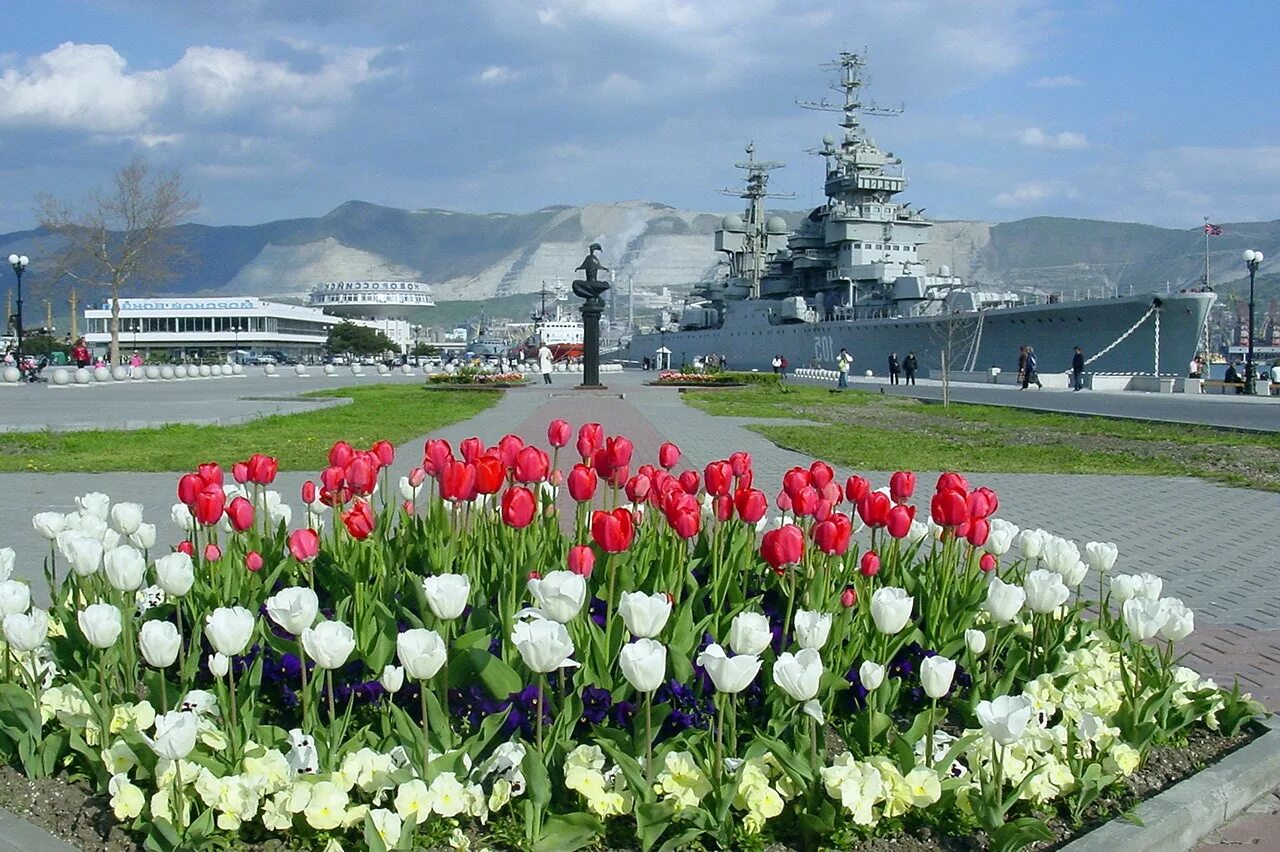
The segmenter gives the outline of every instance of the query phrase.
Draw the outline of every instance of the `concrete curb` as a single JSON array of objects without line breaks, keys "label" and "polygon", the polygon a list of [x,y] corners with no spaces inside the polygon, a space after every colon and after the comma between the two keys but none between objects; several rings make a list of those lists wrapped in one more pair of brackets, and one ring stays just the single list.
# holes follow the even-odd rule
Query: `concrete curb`
[{"label": "concrete curb", "polygon": [[1199,841],[1230,820],[1258,799],[1280,785],[1280,721],[1272,717],[1261,723],[1269,730],[1252,742],[1213,765],[1139,805],[1133,812],[1141,824],[1116,819],[1063,847],[1061,852],[1173,852],[1192,849]]},{"label": "concrete curb", "polygon": [[0,809],[0,849],[4,852],[63,852],[78,852],[78,848],[67,843],[43,829],[7,810]]}]

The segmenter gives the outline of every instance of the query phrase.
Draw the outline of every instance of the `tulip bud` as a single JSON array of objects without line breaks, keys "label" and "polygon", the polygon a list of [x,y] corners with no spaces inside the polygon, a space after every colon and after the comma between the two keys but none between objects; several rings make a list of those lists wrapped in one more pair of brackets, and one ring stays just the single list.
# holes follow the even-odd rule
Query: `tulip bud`
[{"label": "tulip bud", "polygon": [[235,462],[232,467],[232,473],[233,477],[238,484],[243,484],[249,481],[249,467],[247,463],[243,462]]},{"label": "tulip bud", "polygon": [[986,634],[981,631],[974,629],[967,629],[964,634],[967,648],[975,657],[980,656],[985,652],[987,645],[987,639]]},{"label": "tulip bud", "polygon": [[186,554],[188,556],[194,556],[195,551],[193,543],[189,540],[183,540],[176,546],[176,551]]},{"label": "tulip bud", "polygon": [[306,528],[292,531],[288,538],[288,546],[290,553],[297,561],[305,563],[315,559],[319,551],[319,534],[314,530]]},{"label": "tulip bud", "polygon": [[665,442],[660,446],[658,456],[660,465],[665,469],[669,470],[678,464],[681,454],[679,447],[675,444],[670,442]]},{"label": "tulip bud", "polygon": [[996,569],[997,565],[997,560],[991,553],[984,553],[979,560],[979,567],[984,572],[990,572]]},{"label": "tulip bud", "polygon": [[207,659],[208,668],[212,677],[219,678],[225,677],[229,673],[230,661],[228,657],[221,653],[213,653]]},{"label": "tulip bud", "polygon": [[841,605],[846,608],[850,608],[857,604],[857,595],[856,590],[850,587],[845,588],[840,597]]},{"label": "tulip bud", "polygon": [[317,493],[317,485],[312,481],[309,480],[304,482],[301,488],[301,497],[305,505],[310,505],[316,501]]},{"label": "tulip bud", "polygon": [[872,661],[864,661],[859,668],[859,680],[864,688],[869,692],[873,691],[882,684],[886,673],[885,667]]},{"label": "tulip bud", "polygon": [[577,545],[569,549],[567,560],[567,566],[570,571],[585,578],[589,578],[594,568],[595,556],[594,550],[590,546],[584,545]]},{"label": "tulip bud", "polygon": [[203,554],[204,558],[207,562],[217,562],[222,556],[222,552],[218,545],[211,543],[205,546]]},{"label": "tulip bud", "polygon": [[245,565],[248,570],[253,573],[259,572],[264,567],[264,561],[261,555],[255,551],[250,551],[245,558]]},{"label": "tulip bud", "polygon": [[878,574],[880,567],[880,560],[877,554],[873,551],[867,551],[862,556],[860,562],[860,571],[863,576],[868,577],[873,577]]},{"label": "tulip bud", "polygon": [[540,580],[542,576],[541,573],[535,570],[533,570],[527,573],[527,580]]},{"label": "tulip bud", "polygon": [[233,529],[237,532],[244,532],[253,526],[255,512],[252,503],[244,497],[236,497],[226,508],[225,513]]},{"label": "tulip bud", "polygon": [[404,667],[388,664],[384,668],[379,680],[383,688],[390,694],[395,694],[402,688],[405,675]]},{"label": "tulip bud", "polygon": [[565,419],[555,419],[549,424],[547,434],[548,444],[555,448],[561,448],[567,445],[570,439],[572,432],[570,424]]}]

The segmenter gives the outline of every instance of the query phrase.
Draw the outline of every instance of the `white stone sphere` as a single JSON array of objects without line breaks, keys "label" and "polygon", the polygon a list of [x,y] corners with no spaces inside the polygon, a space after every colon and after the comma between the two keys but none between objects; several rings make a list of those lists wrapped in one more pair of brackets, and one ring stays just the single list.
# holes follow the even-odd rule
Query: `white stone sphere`
[{"label": "white stone sphere", "polygon": [[198,368],[198,373],[200,377],[209,377],[213,374],[210,366],[201,364]]},{"label": "white stone sphere", "polygon": [[3,380],[8,383],[15,383],[19,381],[21,377],[20,371],[16,367],[8,366],[3,369]]},{"label": "white stone sphere", "polygon": [[307,374],[306,366],[301,364],[294,365],[294,370],[295,374],[299,376],[303,376]]},{"label": "white stone sphere", "polygon": [[353,364],[350,369],[353,375],[362,375],[363,373],[361,365],[357,364]]},{"label": "white stone sphere", "polygon": [[868,378],[872,378],[873,376],[873,371],[869,369],[865,371],[865,377]]},{"label": "white stone sphere", "polygon": [[414,374],[414,368],[408,364],[404,364],[401,368],[402,374],[408,376]]},{"label": "white stone sphere", "polygon": [[144,368],[144,372],[147,379],[152,380],[160,379],[161,373],[161,368],[157,365],[148,365]]},{"label": "white stone sphere", "polygon": [[74,375],[75,382],[78,384],[88,384],[92,379],[92,372],[87,368],[78,368]]},{"label": "white stone sphere", "polygon": [[235,364],[232,368],[234,375],[245,375],[245,369],[244,365],[240,364]]},{"label": "white stone sphere", "polygon": [[111,378],[117,381],[122,381],[128,379],[128,371],[123,365],[118,365],[111,368],[110,369]]},{"label": "white stone sphere", "polygon": [[188,368],[184,365],[178,365],[173,368],[173,377],[179,379],[185,379],[188,375]]},{"label": "white stone sphere", "polygon": [[160,375],[162,379],[169,380],[173,379],[177,376],[174,367],[170,365],[163,365],[160,369]]},{"label": "white stone sphere", "polygon": [[272,364],[268,364],[264,365],[264,374],[269,376],[273,376],[277,374],[276,365]]},{"label": "white stone sphere", "polygon": [[323,371],[326,376],[331,376],[335,374],[336,370],[335,366],[332,364],[325,364],[323,367]]},{"label": "white stone sphere", "polygon": [[59,385],[67,385],[70,380],[70,374],[67,368],[58,367],[54,371],[52,377],[54,384]]},{"label": "white stone sphere", "polygon": [[377,372],[381,375],[388,375],[391,371],[387,365],[383,364],[379,364],[377,368]]},{"label": "white stone sphere", "polygon": [[106,367],[98,367],[93,370],[93,377],[96,382],[106,382],[111,380],[112,376],[112,371]]}]

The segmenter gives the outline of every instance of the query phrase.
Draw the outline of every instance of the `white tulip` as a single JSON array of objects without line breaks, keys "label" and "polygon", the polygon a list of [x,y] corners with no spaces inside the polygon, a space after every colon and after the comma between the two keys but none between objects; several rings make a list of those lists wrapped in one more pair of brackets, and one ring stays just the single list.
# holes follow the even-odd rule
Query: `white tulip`
[{"label": "white tulip", "polygon": [[1039,558],[1042,564],[1049,570],[1060,575],[1065,575],[1068,571],[1072,571],[1080,560],[1080,554],[1078,546],[1072,541],[1055,536],[1047,536]]},{"label": "white tulip", "polygon": [[223,654],[215,652],[207,657],[207,665],[211,675],[216,678],[225,678],[230,670],[230,658]]},{"label": "white tulip", "polygon": [[166,594],[175,597],[181,597],[189,592],[194,582],[194,567],[191,557],[185,553],[179,551],[167,555],[156,560],[155,565],[158,585],[164,590]]},{"label": "white tulip", "polygon": [[904,589],[893,587],[883,587],[873,592],[871,606],[872,616],[878,630],[887,635],[897,634],[904,628],[910,619],[914,601],[913,597],[908,595]]},{"label": "white tulip", "polygon": [[1137,581],[1136,596],[1152,601],[1160,599],[1162,591],[1162,579],[1155,575],[1145,572],[1137,576]]},{"label": "white tulip", "polygon": [[451,620],[459,617],[467,605],[470,589],[469,576],[457,574],[442,574],[425,578],[422,584],[430,608],[437,618]]},{"label": "white tulip", "polygon": [[6,641],[16,652],[31,652],[42,646],[47,639],[49,624],[48,612],[37,607],[32,607],[29,613],[16,613],[5,615],[3,619],[3,633]]},{"label": "white tulip", "polygon": [[147,743],[158,756],[173,761],[185,759],[195,747],[198,730],[198,717],[195,713],[180,711],[172,711],[156,717],[154,738],[143,735]]},{"label": "white tulip", "polygon": [[387,664],[384,668],[379,680],[384,690],[393,695],[397,693],[403,686],[405,675],[405,671],[404,667]]},{"label": "white tulip", "polygon": [[1163,598],[1161,602],[1165,609],[1166,619],[1158,632],[1159,637],[1167,641],[1174,642],[1180,641],[1194,631],[1194,613],[1179,598]]},{"label": "white tulip", "polygon": [[131,546],[123,545],[106,552],[103,559],[105,575],[112,587],[120,591],[131,592],[141,587],[145,576],[146,564],[141,552]]},{"label": "white tulip", "polygon": [[12,575],[16,562],[16,553],[14,549],[10,547],[0,548],[0,581],[8,580]]},{"label": "white tulip", "polygon": [[819,652],[828,640],[832,623],[832,614],[805,610],[799,610],[795,615],[793,621],[793,629],[797,642],[802,649],[811,649]]},{"label": "white tulip", "polygon": [[84,535],[90,538],[100,541],[104,541],[110,529],[105,520],[93,515],[81,515],[77,529]]},{"label": "white tulip", "polygon": [[275,623],[295,637],[299,636],[314,624],[318,615],[319,603],[316,593],[308,587],[291,587],[283,589],[267,599],[266,604],[268,615]]},{"label": "white tulip", "polygon": [[26,612],[30,605],[30,589],[27,584],[16,580],[9,579],[0,582],[0,616],[4,616]]},{"label": "white tulip", "polygon": [[1143,641],[1153,638],[1160,632],[1168,619],[1169,613],[1164,601],[1158,600],[1154,601],[1143,598],[1132,598],[1124,603],[1122,610],[1124,622],[1133,639]]},{"label": "white tulip", "polygon": [[986,552],[998,557],[1003,556],[1011,549],[1013,542],[1020,530],[1017,526],[1003,519],[994,518],[989,521],[989,536],[982,549]]},{"label": "white tulip", "polygon": [[78,531],[82,520],[82,515],[78,512],[70,512],[63,515],[63,532],[72,531]]},{"label": "white tulip", "polygon": [[82,633],[91,645],[101,650],[108,649],[115,644],[122,630],[122,616],[120,610],[112,604],[97,603],[88,606],[78,613],[78,623]]},{"label": "white tulip", "polygon": [[1017,536],[1017,541],[1020,553],[1023,559],[1031,560],[1039,557],[1043,548],[1047,534],[1041,529],[1030,530],[1024,529]]},{"label": "white tulip", "polygon": [[181,640],[176,626],[172,622],[151,620],[144,623],[139,630],[138,641],[143,657],[150,666],[157,668],[164,668],[174,664],[180,649]]},{"label": "white tulip", "polygon": [[672,601],[666,594],[660,593],[649,594],[638,592],[623,593],[620,597],[618,612],[629,632],[634,636],[644,638],[652,638],[657,636],[665,626],[672,611]]},{"label": "white tulip", "polygon": [[930,531],[929,525],[919,521],[913,520],[907,534],[907,539],[909,543],[914,544],[918,543],[929,535]]},{"label": "white tulip", "polygon": [[1078,560],[1072,565],[1065,566],[1063,570],[1057,572],[1063,580],[1064,584],[1071,588],[1078,588],[1088,573],[1089,567],[1084,561]]},{"label": "white tulip", "polygon": [[861,684],[868,692],[873,691],[883,683],[887,671],[883,665],[867,660],[862,663],[859,668],[859,680]]},{"label": "white tulip", "polygon": [[924,658],[920,667],[920,677],[925,693],[931,698],[936,699],[944,697],[951,687],[956,667],[956,662],[940,655]]},{"label": "white tulip", "polygon": [[990,701],[980,701],[975,708],[976,715],[984,732],[1000,745],[1007,746],[1016,743],[1022,736],[1032,716],[1032,702],[1024,696],[1013,697],[1005,695]]},{"label": "white tulip", "polygon": [[338,621],[323,621],[313,627],[307,628],[301,635],[302,647],[319,668],[330,670],[339,668],[345,665],[355,648],[354,632],[350,626]]},{"label": "white tulip", "polygon": [[185,532],[189,532],[195,528],[195,520],[191,509],[184,503],[179,502],[172,505],[171,510],[171,519],[176,526]]},{"label": "white tulip", "polygon": [[114,529],[108,528],[103,531],[101,539],[104,549],[104,553],[114,549],[122,543],[123,537]]},{"label": "white tulip", "polygon": [[1026,594],[1020,586],[1005,583],[997,576],[993,574],[983,608],[996,624],[1008,624],[1012,622],[1024,605],[1026,598]]},{"label": "white tulip", "polygon": [[532,578],[527,581],[527,588],[545,617],[562,624],[570,621],[579,613],[586,599],[587,589],[585,580],[582,576],[566,570],[557,570],[548,573],[541,578]]},{"label": "white tulip", "polygon": [[110,504],[110,499],[108,495],[98,492],[91,492],[75,499],[77,505],[82,516],[92,516],[105,521],[108,516]]},{"label": "white tulip", "polygon": [[746,688],[754,679],[759,672],[762,663],[758,656],[747,654],[728,657],[719,644],[711,644],[696,657],[697,664],[703,667],[711,678],[717,691],[728,694],[737,694]]},{"label": "white tulip", "polygon": [[1023,586],[1026,596],[1027,607],[1036,613],[1043,614],[1051,613],[1066,602],[1070,595],[1070,591],[1058,574],[1042,569],[1032,570],[1026,577]]},{"label": "white tulip", "polygon": [[1118,558],[1118,548],[1116,544],[1111,542],[1089,542],[1085,545],[1084,560],[1091,568],[1099,573],[1105,573],[1111,570]]},{"label": "white tulip", "polygon": [[155,545],[157,538],[157,530],[155,524],[145,523],[140,523],[135,531],[129,535],[130,542],[135,546],[144,550],[148,550]]},{"label": "white tulip", "polygon": [[526,666],[534,672],[547,673],[563,667],[575,667],[580,664],[571,658],[575,649],[572,640],[562,623],[535,617],[532,621],[521,621],[516,624],[510,638],[520,654]]},{"label": "white tulip", "polygon": [[972,629],[967,629],[964,634],[967,648],[974,657],[979,657],[985,652],[988,642],[986,634],[980,630]]},{"label": "white tulip", "polygon": [[130,535],[137,530],[142,521],[143,508],[141,504],[130,502],[118,503],[111,507],[110,514],[111,519],[117,530],[124,535]]},{"label": "white tulip", "polygon": [[206,635],[215,650],[229,657],[241,655],[248,645],[254,631],[255,621],[253,613],[243,607],[218,607],[206,617]]},{"label": "white tulip", "polygon": [[433,630],[421,628],[405,630],[397,636],[397,656],[408,675],[416,680],[425,680],[434,677],[444,664],[447,657],[447,649],[441,635]]},{"label": "white tulip", "polygon": [[815,697],[818,691],[823,670],[823,665],[819,653],[813,649],[805,648],[795,654],[785,652],[779,655],[773,666],[772,675],[774,682],[792,699],[799,702],[805,702]]},{"label": "white tulip", "polygon": [[762,614],[751,612],[743,612],[735,616],[731,623],[729,634],[729,645],[736,655],[758,655],[772,643],[773,635],[768,619]]},{"label": "white tulip", "polygon": [[75,533],[67,539],[68,551],[64,554],[68,559],[75,574],[80,577],[86,577],[95,574],[102,568],[104,553],[104,548],[100,539],[92,538],[81,533]]},{"label": "white tulip", "polygon": [[634,689],[643,693],[653,692],[660,686],[665,678],[667,658],[667,647],[651,638],[641,638],[622,647],[619,657],[619,666],[624,676]]},{"label": "white tulip", "polygon": [[60,532],[66,528],[66,517],[60,512],[42,512],[33,516],[32,521],[34,530],[42,537],[51,541],[55,540]]},{"label": "white tulip", "polygon": [[417,486],[412,485],[408,476],[401,476],[398,485],[400,494],[403,500],[411,502],[415,500],[421,491],[423,484],[421,481]]}]

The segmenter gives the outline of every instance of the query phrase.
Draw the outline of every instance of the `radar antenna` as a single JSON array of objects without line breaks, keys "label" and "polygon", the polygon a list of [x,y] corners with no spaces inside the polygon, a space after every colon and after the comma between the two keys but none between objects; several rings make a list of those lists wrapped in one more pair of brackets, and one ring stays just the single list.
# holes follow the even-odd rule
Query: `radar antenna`
[{"label": "radar antenna", "polygon": [[747,199],[745,253],[750,259],[750,267],[746,271],[750,282],[751,298],[759,298],[760,286],[768,240],[765,216],[764,198],[788,199],[796,197],[794,192],[769,192],[767,188],[769,172],[786,166],[782,161],[768,161],[756,160],[754,142],[749,142],[745,149],[747,160],[735,163],[735,167],[747,171],[744,188],[737,190],[727,188],[720,190],[721,194]]},{"label": "radar antenna", "polygon": [[829,86],[833,91],[844,94],[843,104],[832,103],[824,97],[816,101],[797,99],[796,103],[803,108],[812,110],[844,113],[844,119],[839,123],[845,130],[845,147],[861,142],[859,114],[890,116],[901,114],[904,107],[881,107],[874,103],[862,104],[858,91],[867,84],[867,78],[863,71],[866,63],[865,49],[862,55],[842,50],[837,61],[826,63],[820,66],[839,72],[839,78]]}]

